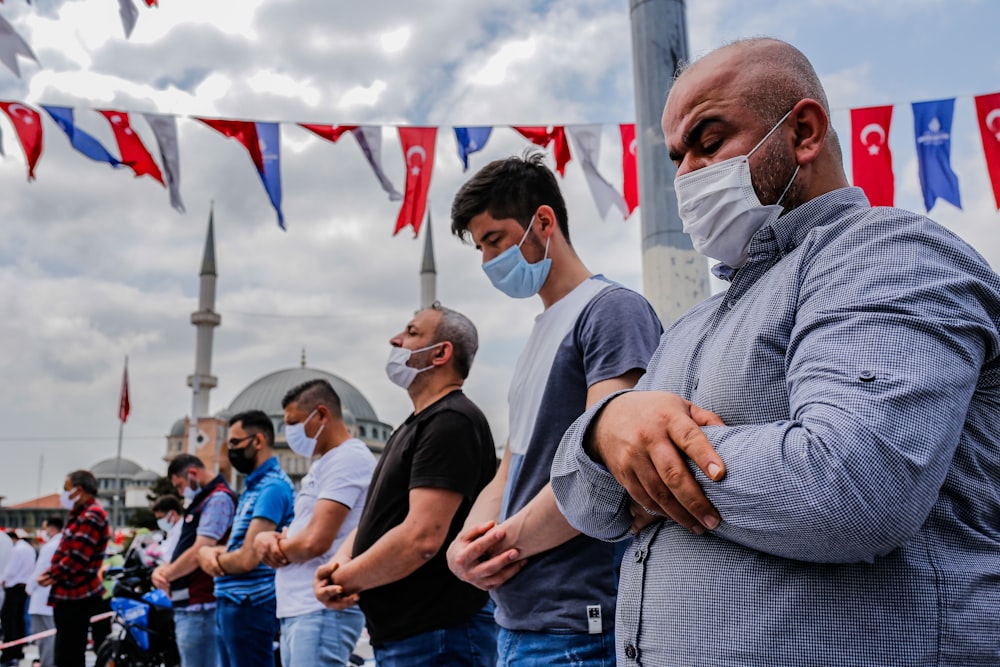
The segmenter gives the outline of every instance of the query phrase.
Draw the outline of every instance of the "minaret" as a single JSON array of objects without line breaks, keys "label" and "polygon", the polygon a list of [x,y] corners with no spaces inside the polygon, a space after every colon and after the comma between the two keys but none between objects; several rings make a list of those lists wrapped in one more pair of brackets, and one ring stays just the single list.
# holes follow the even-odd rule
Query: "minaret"
[{"label": "minaret", "polygon": [[221,324],[221,318],[214,310],[217,278],[214,239],[214,206],[210,215],[200,275],[200,286],[198,310],[191,314],[191,322],[196,328],[196,362],[194,374],[186,379],[192,391],[191,439],[197,430],[198,419],[209,415],[209,391],[217,385],[217,378],[211,374],[211,365],[213,329]]},{"label": "minaret", "polygon": [[430,307],[436,300],[436,273],[432,237],[432,223],[429,206],[425,226],[425,240],[422,264],[420,274],[421,283],[420,304],[421,310]]}]

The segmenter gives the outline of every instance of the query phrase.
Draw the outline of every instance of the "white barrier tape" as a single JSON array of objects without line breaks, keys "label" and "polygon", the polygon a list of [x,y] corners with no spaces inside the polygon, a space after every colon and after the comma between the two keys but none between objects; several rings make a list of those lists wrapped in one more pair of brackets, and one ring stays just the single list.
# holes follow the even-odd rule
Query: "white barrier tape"
[{"label": "white barrier tape", "polygon": [[[0,650],[2,650],[22,644],[28,643],[32,641],[54,635],[58,632],[54,628],[42,632],[33,634],[7,643],[0,643]],[[90,624],[111,618],[115,615],[114,612],[104,612],[90,618]]]}]

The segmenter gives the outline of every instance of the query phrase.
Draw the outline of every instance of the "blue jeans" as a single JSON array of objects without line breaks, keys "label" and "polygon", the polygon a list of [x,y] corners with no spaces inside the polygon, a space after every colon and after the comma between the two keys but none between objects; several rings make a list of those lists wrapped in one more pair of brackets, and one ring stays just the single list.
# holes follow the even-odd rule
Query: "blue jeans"
[{"label": "blue jeans", "polygon": [[601,634],[514,631],[500,628],[497,641],[499,658],[495,667],[534,667],[538,665],[558,665],[562,667],[615,667],[614,630],[608,630]]},{"label": "blue jeans", "polygon": [[187,611],[184,607],[174,608],[174,617],[176,641],[182,667],[216,667],[218,663],[218,657],[216,647],[216,611],[215,607],[193,611]]},{"label": "blue jeans", "polygon": [[217,599],[216,618],[216,641],[220,667],[274,667],[275,661],[273,644],[278,628],[275,605],[275,599],[271,597],[270,601],[254,604],[247,602],[241,604],[225,599]]},{"label": "blue jeans", "polygon": [[395,641],[372,646],[377,667],[412,667],[416,665],[433,665],[437,667],[496,667],[496,637],[497,627],[493,619],[492,602],[485,607],[463,624],[427,632]]},{"label": "blue jeans", "polygon": [[364,616],[359,608],[353,607],[342,611],[331,609],[324,609],[301,615],[279,619],[281,631],[280,646],[282,667],[310,667],[317,665],[345,666],[357,642],[364,625]]}]

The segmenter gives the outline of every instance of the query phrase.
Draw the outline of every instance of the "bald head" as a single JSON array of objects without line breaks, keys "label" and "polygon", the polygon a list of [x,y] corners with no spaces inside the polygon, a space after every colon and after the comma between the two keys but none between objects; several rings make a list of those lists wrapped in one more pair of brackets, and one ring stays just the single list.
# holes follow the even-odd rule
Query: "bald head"
[{"label": "bald head", "polygon": [[772,125],[797,102],[804,98],[817,100],[829,116],[830,110],[828,99],[817,74],[805,55],[791,44],[772,38],[753,38],[732,42],[683,67],[680,72],[678,80],[690,71],[706,66],[728,65],[736,68],[740,74],[743,101],[754,112],[763,124]]},{"label": "bald head", "polygon": [[[678,167],[678,176],[730,157],[747,154],[773,128],[777,129],[772,139],[762,151],[762,159],[769,153],[802,172],[791,187],[785,208],[789,211],[797,203],[846,185],[839,142],[829,123],[829,102],[818,76],[805,55],[788,43],[773,38],[753,38],[730,43],[683,67],[670,91],[663,114],[663,131],[671,158]],[[757,188],[761,202],[773,203],[791,177],[783,168],[775,172],[773,159],[768,158],[759,160],[755,183],[765,183],[769,173],[776,173],[775,188]]]}]

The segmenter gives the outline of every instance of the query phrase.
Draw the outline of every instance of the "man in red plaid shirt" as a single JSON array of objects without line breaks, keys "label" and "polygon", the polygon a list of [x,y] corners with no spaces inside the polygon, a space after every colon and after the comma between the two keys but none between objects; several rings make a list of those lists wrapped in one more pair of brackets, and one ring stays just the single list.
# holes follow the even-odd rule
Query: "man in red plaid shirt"
[{"label": "man in red plaid shirt", "polygon": [[110,534],[110,528],[107,514],[96,501],[97,482],[91,471],[79,470],[68,475],[60,499],[62,506],[71,511],[59,546],[52,558],[52,565],[37,579],[40,586],[51,586],[49,602],[53,607],[53,616],[56,629],[55,662],[61,667],[84,667],[88,626],[90,617],[99,610],[103,590],[100,571]]}]

